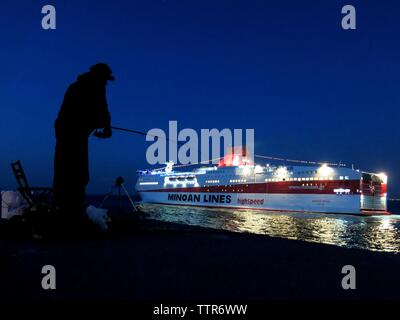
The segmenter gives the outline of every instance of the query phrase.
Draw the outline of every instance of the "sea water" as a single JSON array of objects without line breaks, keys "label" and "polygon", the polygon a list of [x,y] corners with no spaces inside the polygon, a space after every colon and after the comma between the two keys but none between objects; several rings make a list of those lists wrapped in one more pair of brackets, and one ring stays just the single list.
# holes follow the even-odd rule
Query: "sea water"
[{"label": "sea water", "polygon": [[[196,207],[174,206],[147,205],[143,208],[148,218],[164,221],[243,233],[251,233],[304,241],[328,244],[351,248],[358,248],[375,251],[383,251],[396,253],[400,252],[400,201],[388,201],[388,210],[394,214],[387,216],[363,216],[331,214],[309,213],[270,212],[254,210],[216,209]],[[111,208],[116,206],[115,199],[108,204]],[[128,205],[125,199],[123,205],[126,209]]]}]

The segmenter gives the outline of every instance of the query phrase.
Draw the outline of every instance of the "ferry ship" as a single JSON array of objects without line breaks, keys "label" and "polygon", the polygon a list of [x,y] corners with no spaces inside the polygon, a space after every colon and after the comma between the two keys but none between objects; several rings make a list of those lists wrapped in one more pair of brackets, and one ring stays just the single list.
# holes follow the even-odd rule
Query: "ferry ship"
[{"label": "ferry ship", "polygon": [[136,184],[136,189],[144,203],[168,205],[200,206],[218,208],[257,209],[271,211],[292,212],[330,213],[365,215],[390,214],[387,210],[387,175],[365,172],[342,166],[334,166],[326,164],[310,165],[296,165],[292,166],[267,164],[263,166],[247,163],[239,156],[232,155],[221,159],[218,165],[208,166],[197,168],[192,171],[181,171],[174,169],[174,165],[171,161],[162,169],[154,170],[138,171],[139,176]]}]

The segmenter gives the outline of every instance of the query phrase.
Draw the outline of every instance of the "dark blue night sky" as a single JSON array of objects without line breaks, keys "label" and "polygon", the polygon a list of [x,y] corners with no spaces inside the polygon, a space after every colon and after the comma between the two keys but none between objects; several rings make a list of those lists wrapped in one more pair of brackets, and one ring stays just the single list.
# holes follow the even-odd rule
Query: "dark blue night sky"
[{"label": "dark blue night sky", "polygon": [[[114,125],[146,131],[156,127],[167,129],[168,120],[177,120],[179,128],[255,128],[256,153],[283,157],[348,163],[367,171],[386,171],[390,180],[390,197],[400,197],[400,127],[399,129],[400,81],[400,4],[396,1],[204,1],[121,1],[18,1],[2,0],[0,4],[0,59],[1,63],[0,80],[1,105],[0,130],[0,188],[15,188],[9,164],[12,160],[21,159],[33,185],[51,185],[55,137],[53,127],[66,87],[92,64],[101,61],[109,63],[118,80],[108,86],[108,100]],[[143,137],[114,132],[112,140],[91,140],[90,152],[91,170],[90,192],[102,193],[108,190],[116,176],[124,175],[132,191],[136,169],[147,167],[145,153],[148,144]],[[57,8],[57,31],[46,31],[41,28],[41,7],[50,3]],[[341,7],[347,4],[353,4],[357,10],[357,30],[341,30]]]}]

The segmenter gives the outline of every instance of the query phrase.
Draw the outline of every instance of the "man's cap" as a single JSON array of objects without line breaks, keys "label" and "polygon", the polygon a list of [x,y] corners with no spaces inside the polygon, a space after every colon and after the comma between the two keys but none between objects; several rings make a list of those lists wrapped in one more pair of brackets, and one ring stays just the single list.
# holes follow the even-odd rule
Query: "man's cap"
[{"label": "man's cap", "polygon": [[90,67],[90,72],[96,75],[102,76],[103,77],[107,80],[115,81],[115,78],[111,69],[107,64],[103,63],[98,63]]}]

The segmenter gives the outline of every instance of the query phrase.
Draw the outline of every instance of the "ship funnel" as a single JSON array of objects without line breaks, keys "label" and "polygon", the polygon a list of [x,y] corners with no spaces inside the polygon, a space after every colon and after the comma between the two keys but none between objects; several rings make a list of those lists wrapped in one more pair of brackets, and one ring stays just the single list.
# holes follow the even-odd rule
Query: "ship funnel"
[{"label": "ship funnel", "polygon": [[224,157],[220,160],[218,165],[219,167],[234,166],[254,165],[253,161],[248,157],[248,153],[249,153],[245,146],[239,146],[237,147],[233,147],[228,149],[225,153]]}]

